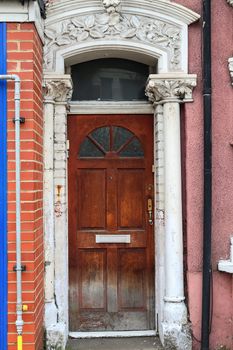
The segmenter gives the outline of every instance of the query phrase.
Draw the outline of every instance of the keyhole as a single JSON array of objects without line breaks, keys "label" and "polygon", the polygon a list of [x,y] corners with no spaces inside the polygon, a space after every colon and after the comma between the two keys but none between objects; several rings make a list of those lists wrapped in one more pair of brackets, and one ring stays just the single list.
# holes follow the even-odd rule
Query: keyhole
[{"label": "keyhole", "polygon": [[149,184],[147,188],[149,190],[147,191],[152,191],[153,189],[153,185]]}]

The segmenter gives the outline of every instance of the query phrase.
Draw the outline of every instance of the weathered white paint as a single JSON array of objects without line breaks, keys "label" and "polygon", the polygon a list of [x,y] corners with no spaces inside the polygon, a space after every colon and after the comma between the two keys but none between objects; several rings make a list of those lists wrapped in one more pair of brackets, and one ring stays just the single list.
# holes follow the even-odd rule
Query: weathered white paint
[{"label": "weathered white paint", "polygon": [[118,113],[127,114],[153,114],[154,110],[152,104],[147,101],[143,102],[139,101],[121,101],[117,102],[105,101],[86,101],[74,102],[70,102],[70,107],[69,116],[73,115],[82,114],[120,114]]},{"label": "weathered white paint", "polygon": [[224,272],[233,274],[233,261],[227,260],[220,260],[218,264],[218,270]]},{"label": "weathered white paint", "polygon": [[87,42],[69,46],[60,49],[56,51],[55,64],[55,68],[58,73],[64,74],[64,70],[65,64],[70,65],[87,61],[95,59],[104,58],[120,58],[132,60],[153,66],[157,65],[160,73],[169,71],[168,66],[169,59],[168,58],[168,53],[155,46],[148,45],[144,43],[136,43],[132,41],[128,41],[121,39],[116,40],[112,39],[111,41],[104,40],[100,40],[97,42]]},{"label": "weathered white paint", "polygon": [[[124,25],[121,32],[118,31],[112,36],[106,27],[102,28],[102,22],[97,22],[102,15],[103,21],[107,20],[103,5],[99,2],[92,0],[84,3],[82,2],[65,1],[61,3],[52,4],[48,9],[48,16],[46,20],[45,70],[62,73],[63,75],[65,66],[80,62],[102,57],[119,57],[131,59],[141,62],[147,58],[155,64],[158,60],[158,72],[176,71],[187,72],[188,36],[188,24],[198,20],[200,16],[188,9],[182,6],[169,1],[159,0],[150,1],[144,0],[125,1],[121,7],[121,21]],[[157,35],[148,36],[145,30],[142,36],[137,35],[135,30],[133,35],[124,30],[124,26],[128,26],[126,29],[131,31],[137,28],[137,32],[144,29],[145,20],[155,21],[163,29],[159,34],[164,40],[157,40]],[[78,22],[86,23],[83,27],[78,27],[74,22],[76,18]],[[92,33],[93,27],[99,34]],[[111,30],[115,28],[110,24]],[[169,44],[163,44],[168,40]],[[169,34],[164,33],[167,29]],[[153,25],[150,30],[153,31]],[[128,16],[132,19],[128,20]]]},{"label": "weathered white paint", "polygon": [[[165,180],[165,280],[164,313],[164,320],[162,324],[164,344],[171,343],[174,347],[174,343],[181,349],[178,345],[180,341],[180,337],[184,337],[182,327],[187,325],[187,310],[184,301],[183,256],[183,240],[182,217],[181,175],[180,139],[180,114],[178,102],[169,102],[164,104],[164,140]],[[192,342],[186,336],[185,343],[185,349],[192,349]],[[175,329],[178,335],[177,339],[170,339]]]},{"label": "weathered white paint", "polygon": [[164,306],[165,278],[164,255],[164,241],[165,235],[164,212],[165,208],[164,203],[164,131],[163,108],[161,105],[157,105],[155,109],[154,122],[154,152],[155,174],[154,180],[155,188],[155,193],[156,203],[154,216],[155,218],[155,264],[156,273],[155,280],[156,301],[155,320],[157,320],[158,324],[156,324],[157,330],[159,334],[162,334],[162,324],[164,317],[164,312],[163,314]]},{"label": "weathered white paint", "polygon": [[218,270],[224,272],[233,274],[233,235],[230,240],[230,259],[228,260],[220,260],[218,264]]},{"label": "weathered white paint", "polygon": [[72,86],[68,75],[44,75],[44,92],[45,98],[44,105],[44,164],[45,168],[44,187],[44,218],[45,254],[45,318],[46,336],[47,342],[51,348],[56,345],[64,349],[68,334],[68,242],[67,213],[67,134],[66,126],[67,122],[67,102],[71,95]]},{"label": "weathered white paint", "polygon": [[[158,14],[159,18],[162,17],[166,17],[175,21],[178,22],[184,23],[188,25],[196,21],[200,16],[188,8],[178,4],[173,3],[169,0],[155,0],[151,1],[145,0],[122,0],[122,6],[121,10],[135,13],[135,14],[142,11],[146,15],[153,13]],[[97,10],[104,9],[100,1],[89,1],[88,3],[84,0],[80,0],[78,6],[76,0],[62,0],[50,5],[48,8],[48,16],[47,20],[48,24],[52,24],[63,19],[67,19],[71,15],[75,16],[78,14],[85,12],[94,12]]]},{"label": "weathered white paint", "polygon": [[69,336],[72,338],[80,338],[78,339],[87,338],[103,338],[130,337],[138,337],[155,336],[156,334],[155,330],[149,330],[147,331],[111,331],[91,332],[69,332]]},{"label": "weathered white paint", "polygon": [[43,194],[44,204],[44,225],[44,244],[46,248],[44,253],[45,263],[45,325],[46,327],[56,323],[57,315],[57,309],[55,305],[54,294],[54,221],[54,187],[53,183],[54,179],[54,165],[53,167],[54,160],[53,143],[54,145],[53,131],[54,117],[53,119],[54,111],[54,100],[45,97],[44,108],[44,181],[44,190]]},{"label": "weathered white paint", "polygon": [[163,114],[164,120],[164,143],[165,177],[165,249],[165,276],[166,292],[165,301],[169,302],[172,299],[177,298],[181,301],[184,301],[183,278],[183,265],[182,261],[183,257],[182,232],[182,208],[181,185],[181,162],[180,151],[181,147],[180,142],[180,119],[179,102],[169,102],[164,104]]},{"label": "weathered white paint", "polygon": [[3,0],[1,1],[0,2],[0,22],[16,22],[20,23],[29,22],[34,22],[39,35],[43,43],[44,41],[44,21],[41,16],[40,13],[40,9],[38,3],[35,1],[26,2],[22,5],[19,1],[14,0],[8,1],[10,0]]},{"label": "weathered white paint", "polygon": [[[54,144],[56,144],[56,148],[54,160],[54,191],[55,215],[54,219],[55,241],[55,290],[56,302],[58,309],[58,313],[59,323],[64,323],[67,327],[68,323],[68,288],[64,288],[64,286],[68,286],[68,275],[67,271],[68,263],[68,229],[67,206],[67,152],[66,147],[67,133],[66,129],[67,123],[66,101],[62,101],[55,104],[54,127]],[[58,186],[60,186],[60,197],[59,194]],[[67,328],[65,333],[67,334]]]},{"label": "weathered white paint", "polygon": [[[165,236],[165,244],[164,248],[165,256],[165,284],[163,319],[161,320],[160,337],[166,349],[192,349],[192,343],[188,329],[187,312],[184,300],[183,257],[183,240],[182,217],[181,168],[180,120],[180,103],[191,101],[192,97],[192,90],[196,84],[196,75],[190,75],[162,75],[150,75],[146,91],[149,98],[155,103],[163,105],[163,126],[164,148],[164,176],[162,172],[162,180],[164,180]],[[157,307],[162,305],[157,303]],[[159,110],[157,110],[157,115],[159,114]]]}]

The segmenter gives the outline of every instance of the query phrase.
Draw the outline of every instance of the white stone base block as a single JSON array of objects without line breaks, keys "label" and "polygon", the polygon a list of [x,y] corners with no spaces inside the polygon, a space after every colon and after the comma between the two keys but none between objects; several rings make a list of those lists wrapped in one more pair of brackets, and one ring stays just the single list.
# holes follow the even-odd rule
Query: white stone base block
[{"label": "white stone base block", "polygon": [[46,331],[46,349],[49,350],[65,350],[65,348],[67,340],[67,326],[63,323],[57,323],[55,324],[50,326]]},{"label": "white stone base block", "polygon": [[[174,302],[176,301],[170,302],[172,301],[167,301],[168,297],[165,296],[164,298],[165,302],[164,307],[164,321],[170,323],[175,323],[183,325],[187,323],[187,309],[185,304],[183,300],[178,301]],[[172,297],[168,298],[171,300],[171,299],[175,300],[175,298],[170,298]],[[179,299],[185,299],[181,297],[180,297]]]},{"label": "white stone base block", "polygon": [[54,301],[49,301],[51,302],[45,302],[45,327],[46,329],[52,325],[57,323],[57,308]]},{"label": "white stone base block", "polygon": [[168,323],[164,322],[162,323],[163,335],[163,342],[162,340],[163,345],[166,350],[192,350],[192,339],[189,324],[183,325],[175,323]]},{"label": "white stone base block", "polygon": [[164,315],[164,319],[167,320],[162,322],[162,336],[160,333],[160,337],[163,345],[166,350],[192,350],[192,340],[190,328],[187,322],[187,310],[184,302],[182,301],[180,302],[165,302]]}]

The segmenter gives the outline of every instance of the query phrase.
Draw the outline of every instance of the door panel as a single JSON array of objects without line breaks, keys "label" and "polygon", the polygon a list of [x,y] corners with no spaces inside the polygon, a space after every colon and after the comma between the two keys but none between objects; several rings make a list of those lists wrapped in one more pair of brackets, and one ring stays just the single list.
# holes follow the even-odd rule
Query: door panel
[{"label": "door panel", "polygon": [[[152,141],[153,129],[151,116],[124,116],[120,115],[102,116],[87,116],[73,116],[68,119],[68,133],[70,142],[69,165],[69,267],[69,299],[70,331],[130,330],[141,330],[154,329],[154,247],[153,226],[148,223],[147,203],[148,199],[153,199],[152,154]],[[130,243],[116,243],[113,238],[125,236],[130,237]],[[98,243],[96,239],[97,234],[107,238],[108,243]]]},{"label": "door panel", "polygon": [[106,308],[106,250],[99,250],[80,250],[79,255],[79,266],[80,276],[79,291],[80,299],[79,301],[80,305],[80,309],[100,309],[105,310]]},{"label": "door panel", "polygon": [[146,309],[145,295],[146,275],[145,277],[146,265],[146,253],[145,249],[120,249],[118,253],[118,262],[119,266],[118,273],[118,283],[119,305],[119,309],[121,310],[125,309],[132,310]]},{"label": "door panel", "polygon": [[143,190],[145,186],[144,181],[144,170],[140,169],[119,169],[118,172],[118,225],[119,229],[129,229],[133,228],[142,229],[144,224],[144,192]]},{"label": "door panel", "polygon": [[106,173],[105,169],[82,169],[77,172],[78,186],[78,205],[77,203],[79,209],[77,214],[78,216],[78,228],[91,230],[92,229],[105,229],[106,225],[105,215],[106,201]]}]

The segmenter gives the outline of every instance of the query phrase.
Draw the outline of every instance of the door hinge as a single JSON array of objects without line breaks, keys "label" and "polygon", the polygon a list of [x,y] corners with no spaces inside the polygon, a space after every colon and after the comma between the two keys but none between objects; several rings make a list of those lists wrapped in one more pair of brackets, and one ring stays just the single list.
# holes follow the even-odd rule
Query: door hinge
[{"label": "door hinge", "polygon": [[66,142],[66,144],[67,158],[69,158],[70,142],[68,139]]},{"label": "door hinge", "polygon": [[152,173],[155,173],[155,165],[152,165]]}]

